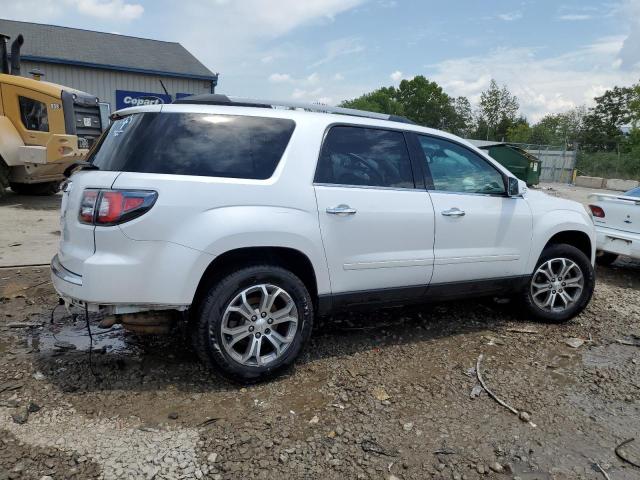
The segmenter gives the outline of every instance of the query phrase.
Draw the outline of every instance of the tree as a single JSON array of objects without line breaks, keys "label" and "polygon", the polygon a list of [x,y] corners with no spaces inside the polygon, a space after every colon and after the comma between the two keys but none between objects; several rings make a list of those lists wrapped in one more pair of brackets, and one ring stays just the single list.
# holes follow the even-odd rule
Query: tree
[{"label": "tree", "polygon": [[453,102],[454,115],[453,122],[450,129],[451,132],[459,136],[466,138],[472,135],[472,133],[474,126],[474,117],[472,107],[470,101],[465,96],[458,96]]},{"label": "tree", "polygon": [[500,141],[505,138],[508,130],[515,122],[519,107],[517,97],[510,93],[506,86],[500,88],[495,80],[492,79],[489,88],[485,91],[481,93],[479,116],[479,124],[486,128],[486,140],[495,140]]},{"label": "tree", "polygon": [[528,122],[523,117],[522,121],[515,124],[510,127],[507,131],[506,139],[508,142],[519,143],[531,143],[532,129]]},{"label": "tree", "polygon": [[403,106],[406,116],[417,123],[434,128],[449,130],[456,122],[456,115],[452,100],[437,83],[430,81],[421,75],[409,80],[402,80],[397,90],[397,99]]},{"label": "tree", "polygon": [[584,118],[584,126],[580,141],[592,149],[614,150],[619,148],[619,145],[625,141],[620,127],[631,125],[634,119],[634,107],[640,99],[640,89],[633,87],[616,87],[606,91],[602,96],[594,98],[595,104]]},{"label": "tree", "polygon": [[417,76],[410,80],[402,80],[398,88],[392,87],[384,87],[351,100],[343,101],[340,106],[344,107],[405,116],[418,124],[440,129],[459,132],[464,132],[469,126],[469,118],[471,114],[471,106],[466,98],[460,97],[455,100],[445,93],[437,83],[430,81],[423,76]]},{"label": "tree", "polygon": [[383,87],[379,89],[361,96],[355,99],[342,102],[340,105],[345,108],[350,108],[374,112],[398,115],[404,115],[404,111],[403,107],[397,100],[397,90],[393,87]]}]

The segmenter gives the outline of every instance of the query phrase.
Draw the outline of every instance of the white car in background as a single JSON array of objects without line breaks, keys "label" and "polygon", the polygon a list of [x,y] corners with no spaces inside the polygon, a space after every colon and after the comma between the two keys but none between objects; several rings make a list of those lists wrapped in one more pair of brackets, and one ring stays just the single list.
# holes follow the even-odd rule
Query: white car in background
[{"label": "white car in background", "polygon": [[597,251],[596,262],[602,265],[609,265],[615,261],[619,255],[623,255],[635,258],[640,258],[640,186],[619,195],[594,193],[589,196],[592,202],[589,206],[596,227],[597,237],[596,245]]}]

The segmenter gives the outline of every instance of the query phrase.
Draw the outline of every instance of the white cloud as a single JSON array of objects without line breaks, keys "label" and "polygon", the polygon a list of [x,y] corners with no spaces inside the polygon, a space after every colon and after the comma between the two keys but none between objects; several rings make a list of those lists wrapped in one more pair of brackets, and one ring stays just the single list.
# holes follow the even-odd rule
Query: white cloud
[{"label": "white cloud", "polygon": [[317,72],[315,72],[311,74],[306,78],[307,83],[311,84],[315,84],[318,83],[319,80],[319,76]]},{"label": "white cloud", "polygon": [[269,76],[268,80],[273,83],[282,83],[289,82],[292,80],[290,75],[288,74],[274,73]]},{"label": "white cloud", "polygon": [[93,0],[72,0],[68,3],[74,4],[77,9],[81,14],[106,20],[117,21],[130,21],[138,18],[144,13],[144,6],[134,3],[125,3],[124,0],[111,0],[107,1]]},{"label": "white cloud", "polygon": [[589,14],[584,14],[574,13],[572,14],[564,14],[559,16],[558,19],[564,21],[579,21],[588,20],[592,18],[594,18]]},{"label": "white cloud", "polygon": [[[322,86],[312,90],[308,90],[297,88],[292,92],[291,96],[293,99],[306,101],[309,102],[318,102],[323,98],[326,100],[328,97],[320,97],[324,90]],[[327,102],[320,102],[321,103],[329,103]]]},{"label": "white cloud", "polygon": [[621,68],[626,69],[631,69],[640,65],[640,0],[626,0],[613,12],[623,18],[629,19],[630,23],[629,33],[624,42],[620,52]]},{"label": "white cloud", "polygon": [[328,42],[325,46],[325,55],[319,60],[310,65],[310,68],[314,68],[326,63],[328,63],[341,56],[356,54],[364,51],[365,49],[360,39],[356,37],[347,37],[338,39]]},{"label": "white cloud", "polygon": [[49,23],[62,20],[68,20],[73,13],[77,13],[83,16],[110,22],[128,22],[140,18],[144,12],[144,7],[139,3],[127,2],[123,0],[22,0],[9,2],[0,0],[0,6],[2,10],[2,16],[6,18],[27,21],[45,22]]},{"label": "white cloud", "polygon": [[344,80],[344,76],[341,73],[337,72],[339,73],[335,73],[332,78],[335,81],[340,81]]},{"label": "white cloud", "polygon": [[500,84],[505,84],[519,99],[522,112],[535,122],[547,113],[556,113],[583,104],[591,104],[594,96],[615,85],[629,85],[637,81],[640,74],[640,66],[628,71],[614,68],[623,46],[624,36],[606,37],[571,52],[548,58],[540,58],[538,49],[531,48],[501,48],[482,55],[448,60],[428,67],[432,72],[429,76],[444,87],[446,92],[454,96],[465,95],[474,103],[478,103],[480,94],[489,84],[491,78],[495,78]]},{"label": "white cloud", "polygon": [[498,14],[497,16],[500,20],[507,21],[513,21],[521,19],[524,15],[520,12],[507,12],[509,13]]},{"label": "white cloud", "polygon": [[398,83],[403,79],[403,74],[401,71],[397,70],[390,74],[390,78],[393,82]]}]

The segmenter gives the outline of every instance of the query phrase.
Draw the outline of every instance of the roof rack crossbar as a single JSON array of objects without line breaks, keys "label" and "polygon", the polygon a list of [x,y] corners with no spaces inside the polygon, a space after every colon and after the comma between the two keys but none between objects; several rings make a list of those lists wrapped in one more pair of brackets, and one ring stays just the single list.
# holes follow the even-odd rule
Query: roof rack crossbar
[{"label": "roof rack crossbar", "polygon": [[347,115],[382,120],[386,120],[407,123],[415,123],[404,117],[360,110],[326,105],[291,101],[276,101],[253,99],[238,97],[231,97],[220,94],[205,94],[181,98],[173,102],[177,104],[201,104],[216,105],[239,106],[263,108],[275,108],[298,109],[315,112]]}]

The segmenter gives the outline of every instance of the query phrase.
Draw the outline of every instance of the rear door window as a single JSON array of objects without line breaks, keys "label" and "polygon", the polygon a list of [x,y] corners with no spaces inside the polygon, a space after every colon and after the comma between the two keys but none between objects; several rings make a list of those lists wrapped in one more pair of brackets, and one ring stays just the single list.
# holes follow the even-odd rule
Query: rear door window
[{"label": "rear door window", "polygon": [[345,126],[334,126],[329,131],[323,144],[316,172],[315,182],[326,184],[381,187],[406,188],[415,188],[410,158],[403,132],[372,128]]},{"label": "rear door window", "polygon": [[153,113],[134,114],[115,121],[88,159],[102,170],[255,179],[266,179],[272,176],[289,142],[296,124],[288,119],[193,113]]}]

